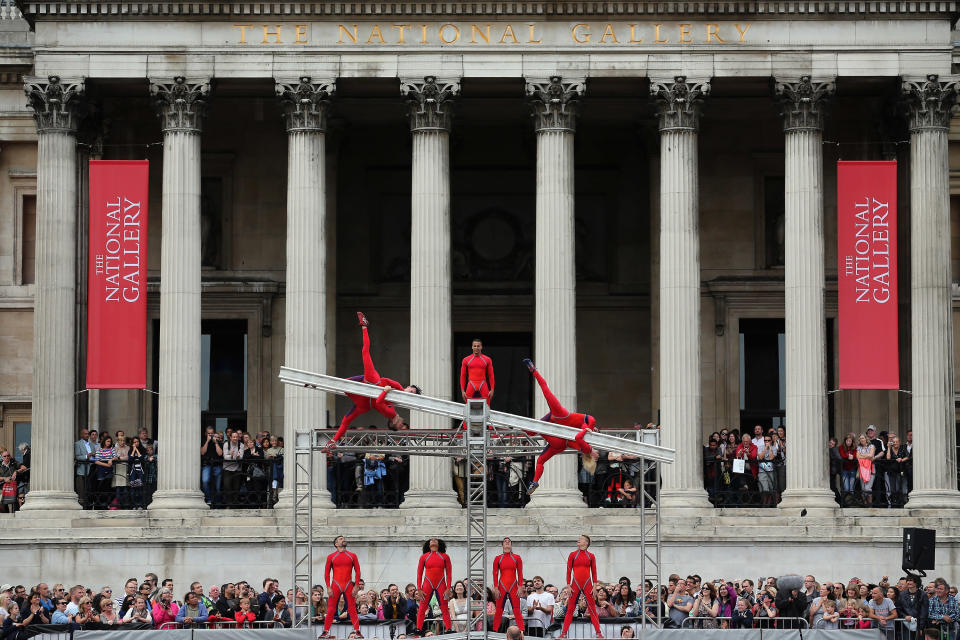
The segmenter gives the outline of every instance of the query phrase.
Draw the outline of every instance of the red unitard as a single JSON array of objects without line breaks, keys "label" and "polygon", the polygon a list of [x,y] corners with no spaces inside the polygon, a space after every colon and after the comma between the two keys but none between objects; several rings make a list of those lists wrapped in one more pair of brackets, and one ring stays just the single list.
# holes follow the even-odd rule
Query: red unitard
[{"label": "red unitard", "polygon": [[566,636],[573,617],[574,612],[577,608],[578,599],[581,592],[584,594],[590,618],[599,638],[602,633],[599,623],[598,614],[595,603],[593,591],[593,585],[597,577],[596,557],[588,551],[578,549],[568,556],[566,578],[571,588],[561,636]]},{"label": "red unitard", "polygon": [[422,629],[431,596],[435,592],[441,610],[445,629],[451,630],[451,620],[444,594],[451,584],[452,568],[451,561],[448,554],[433,551],[429,551],[420,557],[417,572],[417,583],[423,597],[420,603],[417,615],[417,628]]},{"label": "red unitard", "polygon": [[[355,630],[359,633],[359,622],[353,588],[356,582],[360,580],[361,574],[358,558],[354,553],[344,550],[339,550],[327,556],[324,574],[329,598],[325,621],[324,633],[328,632],[331,626],[341,594],[346,597],[346,607]],[[350,577],[355,571],[355,577]]]},{"label": "red unitard", "polygon": [[595,419],[591,415],[580,413],[572,413],[566,409],[552,393],[543,377],[536,370],[532,372],[540,387],[551,411],[540,420],[571,427],[580,427],[581,431],[571,440],[539,434],[546,441],[547,445],[536,461],[534,482],[539,482],[544,470],[544,464],[555,455],[561,453],[568,447],[581,451],[584,455],[590,455],[592,449],[584,440],[585,435],[595,427]]},{"label": "red unitard", "polygon": [[374,366],[370,353],[370,341],[367,328],[362,326],[363,345],[362,352],[364,371],[363,376],[354,376],[348,379],[355,381],[361,381],[369,384],[386,387],[378,398],[372,400],[366,397],[347,393],[347,397],[353,401],[354,405],[350,411],[345,415],[332,441],[337,442],[342,438],[350,424],[357,418],[373,409],[377,411],[390,421],[397,415],[391,404],[384,401],[384,397],[390,388],[403,391],[404,387],[399,382],[380,376]]},{"label": "red unitard", "polygon": [[460,375],[460,387],[467,399],[478,397],[486,399],[489,405],[489,394],[494,391],[494,370],[491,358],[482,354],[478,355],[470,354],[462,360]]},{"label": "red unitard", "polygon": [[492,631],[497,631],[500,627],[505,601],[509,596],[515,618],[515,623],[522,632],[524,628],[524,621],[518,593],[519,587],[523,582],[521,557],[511,552],[496,556],[493,563],[493,584],[499,593],[497,598]]}]

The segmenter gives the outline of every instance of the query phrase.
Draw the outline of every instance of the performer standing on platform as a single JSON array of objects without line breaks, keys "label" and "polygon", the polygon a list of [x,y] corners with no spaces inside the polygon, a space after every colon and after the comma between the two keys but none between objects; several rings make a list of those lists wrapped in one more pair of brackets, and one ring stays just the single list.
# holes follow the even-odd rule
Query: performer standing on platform
[{"label": "performer standing on platform", "polygon": [[472,341],[472,353],[462,360],[460,375],[460,388],[464,402],[471,398],[480,397],[484,398],[489,405],[492,399],[494,391],[494,371],[492,359],[488,356],[482,354],[482,341],[478,338]]},{"label": "performer standing on platform", "polygon": [[582,428],[573,441],[557,437],[528,432],[529,435],[539,435],[546,441],[547,445],[536,461],[535,476],[528,488],[527,493],[532,494],[537,488],[544,469],[544,463],[554,456],[561,453],[568,447],[581,451],[584,457],[584,466],[587,470],[592,472],[600,455],[583,440],[589,431],[597,431],[595,417],[581,413],[572,413],[563,406],[550,390],[545,380],[537,370],[531,359],[524,359],[523,361],[537,381],[548,404],[550,411],[540,420],[566,426]]},{"label": "performer standing on platform", "polygon": [[417,571],[417,582],[420,598],[420,603],[417,615],[417,629],[422,631],[424,621],[432,593],[436,595],[442,614],[445,630],[451,631],[451,618],[445,597],[445,593],[450,587],[452,579],[452,566],[450,558],[446,552],[446,546],[444,541],[437,538],[432,538],[425,542],[422,548],[423,553],[419,560]]},{"label": "performer standing on platform", "polygon": [[566,638],[581,591],[584,594],[590,618],[595,629],[597,638],[603,638],[596,607],[593,589],[597,576],[596,558],[588,549],[591,542],[590,537],[583,533],[578,540],[577,550],[570,554],[567,561],[566,579],[571,589],[568,601],[568,605],[560,638]]},{"label": "performer standing on platform", "polygon": [[361,573],[358,558],[355,554],[347,550],[347,541],[344,536],[338,536],[333,540],[336,551],[327,557],[324,572],[325,580],[329,596],[323,634],[322,638],[330,638],[335,637],[329,633],[341,594],[346,597],[346,607],[355,631],[360,634],[358,613],[354,595],[354,585],[361,580]]},{"label": "performer standing on platform", "polygon": [[388,419],[390,428],[394,430],[400,430],[403,425],[403,420],[395,411],[392,404],[384,401],[385,396],[391,388],[412,393],[421,394],[420,388],[415,385],[402,386],[399,382],[380,376],[373,364],[370,354],[370,339],[368,333],[369,322],[363,312],[357,312],[358,321],[362,331],[363,344],[362,349],[362,357],[364,369],[363,375],[354,376],[348,379],[355,381],[360,381],[385,388],[378,398],[372,400],[366,397],[347,393],[347,397],[353,401],[354,406],[344,417],[333,439],[323,449],[329,451],[337,447],[337,442],[344,436],[349,425],[360,416],[374,409]]},{"label": "performer standing on platform", "polygon": [[505,601],[509,597],[515,618],[515,624],[522,632],[524,628],[524,621],[518,593],[519,587],[524,584],[522,558],[512,552],[512,541],[508,536],[502,539],[502,553],[493,560],[493,593],[496,600],[496,605],[492,631],[499,632]]}]

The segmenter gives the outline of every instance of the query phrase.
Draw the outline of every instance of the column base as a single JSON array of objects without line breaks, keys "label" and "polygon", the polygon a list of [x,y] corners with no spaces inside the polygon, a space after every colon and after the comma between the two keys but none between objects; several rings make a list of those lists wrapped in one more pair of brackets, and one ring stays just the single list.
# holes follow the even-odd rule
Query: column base
[{"label": "column base", "polygon": [[72,491],[58,491],[36,490],[27,493],[25,502],[20,511],[46,511],[79,510],[81,509],[76,493]]},{"label": "column base", "polygon": [[804,488],[802,489],[786,489],[782,495],[782,499],[778,507],[781,511],[793,509],[799,511],[806,509],[808,513],[812,510],[816,510],[824,515],[829,515],[823,511],[832,512],[839,507],[832,491],[826,488]]},{"label": "column base", "polygon": [[706,490],[699,488],[692,489],[663,489],[660,493],[660,505],[662,509],[683,510],[694,509],[698,510],[703,509],[712,509],[713,505],[709,502]]},{"label": "column base", "polygon": [[906,509],[955,509],[960,508],[960,491],[952,489],[931,489],[927,490],[914,490],[909,495],[909,499],[906,505]]},{"label": "column base", "polygon": [[147,507],[149,511],[160,510],[206,510],[210,507],[205,503],[203,492],[187,490],[183,491],[169,490],[155,491],[151,504]]},{"label": "column base", "polygon": [[423,508],[444,508],[460,510],[462,507],[458,501],[455,493],[452,489],[446,490],[414,490],[410,489],[405,494],[404,499],[400,506],[401,509]]},{"label": "column base", "polygon": [[[313,509],[334,509],[336,506],[332,501],[331,493],[326,489],[319,490],[314,488],[313,501]],[[293,508],[293,489],[285,488],[280,491],[277,502],[274,506],[274,509],[284,509],[289,510]]]},{"label": "column base", "polygon": [[555,489],[540,487],[532,496],[530,501],[525,508],[532,509],[557,508],[584,508],[586,505],[583,495],[578,489],[568,488],[559,488]]}]

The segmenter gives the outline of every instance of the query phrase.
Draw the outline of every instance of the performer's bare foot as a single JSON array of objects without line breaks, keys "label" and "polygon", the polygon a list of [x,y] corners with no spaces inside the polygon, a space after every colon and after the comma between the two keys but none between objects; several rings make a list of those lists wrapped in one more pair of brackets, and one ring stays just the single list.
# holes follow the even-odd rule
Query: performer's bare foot
[{"label": "performer's bare foot", "polygon": [[534,364],[530,358],[526,358],[522,360],[523,362],[527,367],[530,372],[532,372],[536,370],[536,368]]},{"label": "performer's bare foot", "polygon": [[323,453],[327,453],[331,452],[337,448],[338,444],[336,441],[331,441],[325,445],[321,450]]},{"label": "performer's bare foot", "polygon": [[360,327],[368,327],[369,323],[364,313],[358,311],[357,316]]}]

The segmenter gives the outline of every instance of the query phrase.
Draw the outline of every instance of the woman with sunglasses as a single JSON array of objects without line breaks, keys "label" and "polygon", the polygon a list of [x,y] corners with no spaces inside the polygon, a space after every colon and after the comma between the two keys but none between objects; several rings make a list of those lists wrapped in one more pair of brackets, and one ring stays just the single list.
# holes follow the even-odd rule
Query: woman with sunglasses
[{"label": "woman with sunglasses", "polygon": [[702,586],[694,601],[693,607],[691,611],[691,617],[696,618],[693,622],[695,628],[706,629],[718,629],[718,618],[720,605],[717,599],[715,585],[709,582],[705,582]]}]

